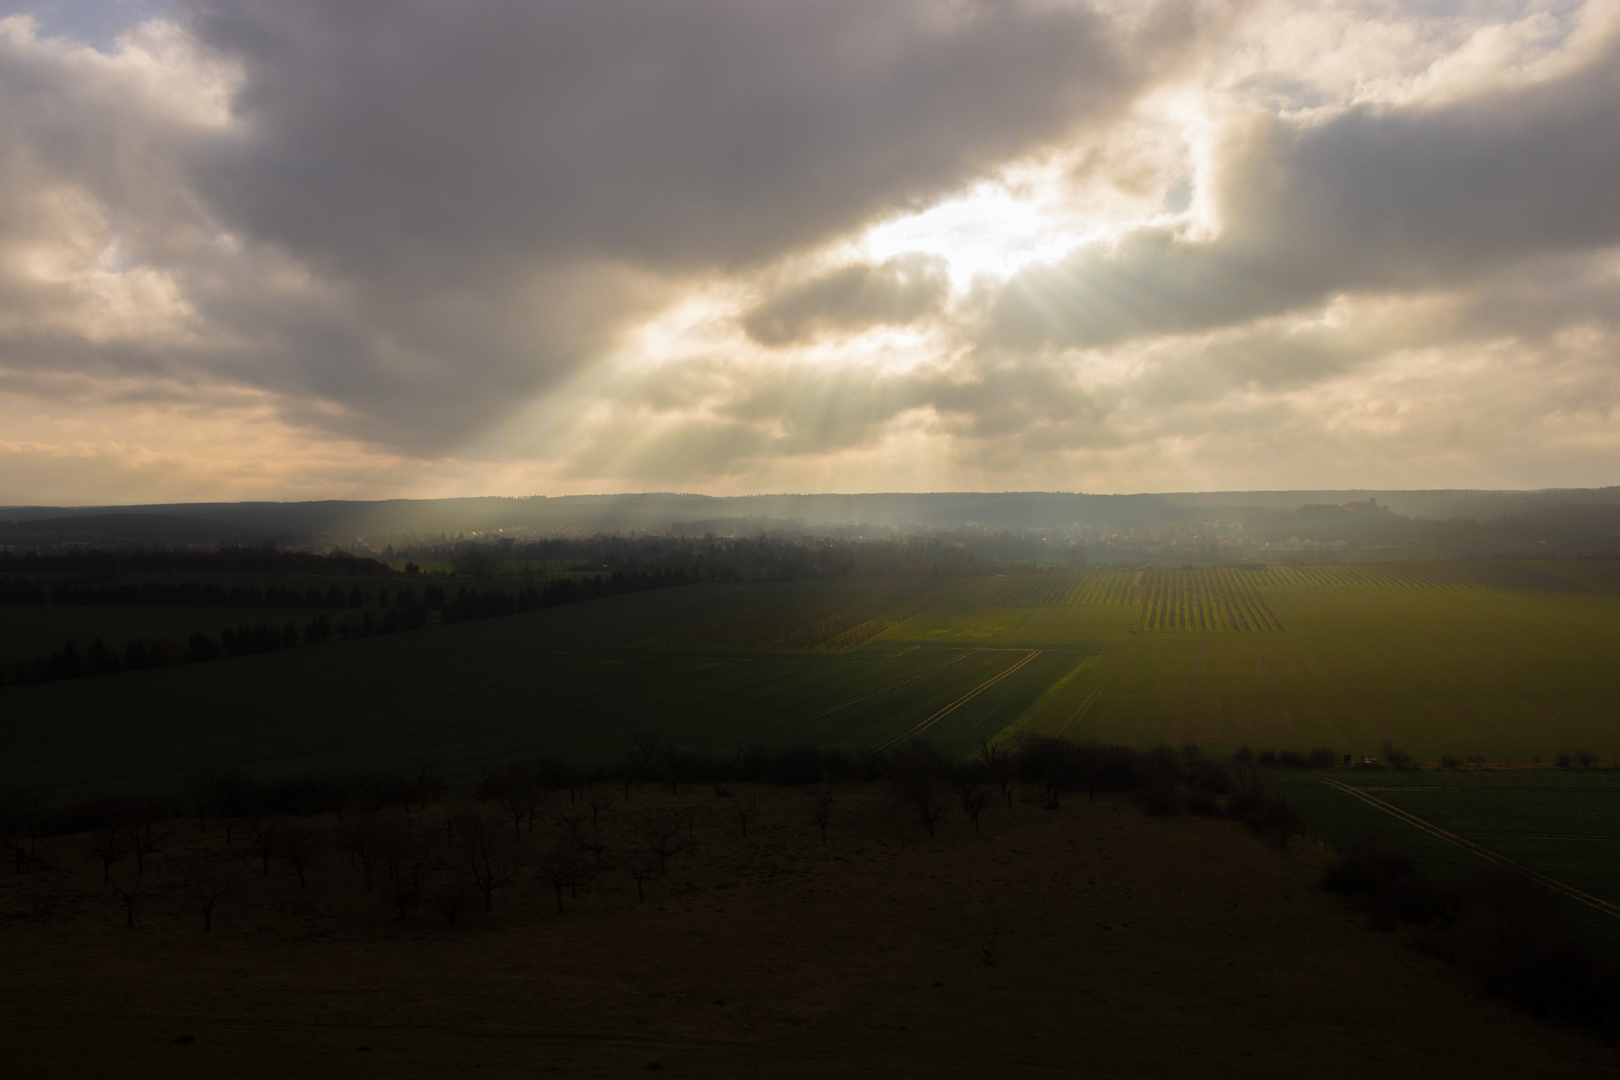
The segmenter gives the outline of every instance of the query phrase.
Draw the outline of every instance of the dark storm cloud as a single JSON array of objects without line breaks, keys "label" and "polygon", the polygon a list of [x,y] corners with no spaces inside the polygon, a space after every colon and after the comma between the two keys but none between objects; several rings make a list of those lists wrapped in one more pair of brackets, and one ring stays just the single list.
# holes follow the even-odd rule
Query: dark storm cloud
[{"label": "dark storm cloud", "polygon": [[912,252],[878,263],[846,266],[787,290],[746,314],[742,324],[753,339],[767,345],[787,345],[826,329],[850,330],[876,325],[909,323],[942,307],[950,289],[947,264],[943,258]]},{"label": "dark storm cloud", "polygon": [[[256,386],[280,394],[292,419],[419,453],[444,453],[602,354],[620,328],[687,286],[689,277],[774,260],[884,214],[922,203],[1127,101],[1137,87],[1112,29],[1086,7],[934,0],[593,0],[589,1],[197,0],[175,8],[192,51],[237,73],[227,124],[188,124],[127,89],[145,75],[53,45],[11,49],[0,66],[3,183],[0,234],[24,231],[64,189],[88,194],[86,246],[116,237],[120,259],[159,272],[182,298],[190,334],[95,353],[101,368],[138,362]],[[805,306],[790,323],[891,320],[934,298],[933,268],[908,264],[875,271],[872,296],[818,315]],[[58,301],[63,311],[46,338],[74,336],[70,288],[0,280],[0,299],[36,319]],[[74,355],[30,330],[13,357]]]},{"label": "dark storm cloud", "polygon": [[1498,268],[1545,254],[1602,248],[1620,239],[1620,45],[1618,38],[1596,59],[1561,79],[1486,93],[1444,106],[1355,107],[1323,122],[1255,118],[1234,122],[1215,171],[1213,197],[1221,218],[1219,236],[1200,242],[1167,227],[1129,233],[1116,247],[1090,246],[1059,262],[1031,268],[1009,283],[991,313],[986,336],[997,343],[1097,346],[1134,337],[1214,328],[1317,303],[1336,292],[1422,289],[1458,285]]},{"label": "dark storm cloud", "polygon": [[1008,156],[1121,102],[1133,82],[1109,49],[1107,29],[1086,9],[1043,5],[851,0],[554,0],[550,2],[325,0],[205,0],[189,7],[189,24],[209,47],[240,59],[247,78],[234,104],[242,132],[207,163],[200,180],[213,203],[254,233],[349,273],[436,280],[446,271],[498,272],[510,261],[602,256],[672,267],[733,265],[776,256],[882,212],[922,203]]}]

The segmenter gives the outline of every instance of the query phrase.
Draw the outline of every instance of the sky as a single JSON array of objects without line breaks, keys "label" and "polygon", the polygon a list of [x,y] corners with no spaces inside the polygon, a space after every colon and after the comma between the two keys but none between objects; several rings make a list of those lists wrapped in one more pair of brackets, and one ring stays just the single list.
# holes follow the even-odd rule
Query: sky
[{"label": "sky", "polygon": [[0,505],[673,491],[716,493],[971,490],[1088,491],[1601,486],[1620,479],[1620,3],[1098,0],[0,0]]}]

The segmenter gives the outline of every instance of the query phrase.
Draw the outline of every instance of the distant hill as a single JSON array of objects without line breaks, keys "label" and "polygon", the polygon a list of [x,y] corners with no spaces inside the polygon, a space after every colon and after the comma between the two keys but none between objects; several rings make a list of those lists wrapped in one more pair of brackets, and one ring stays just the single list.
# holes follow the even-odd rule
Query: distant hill
[{"label": "distant hill", "polygon": [[1577,531],[1597,544],[1620,543],[1620,487],[1527,491],[1424,491],[1324,490],[1156,493],[1109,495],[1060,492],[804,494],[725,496],[661,493],[508,498],[500,497],[416,500],[156,504],[118,507],[0,507],[0,543],[137,541],[159,543],[221,542],[348,543],[364,536],[417,533],[450,536],[505,529],[557,535],[640,530],[700,535],[722,522],[755,522],[761,530],[815,532],[829,529],[927,532],[953,530],[971,525],[1020,529],[1110,525],[1129,530],[1180,520],[1274,520],[1281,531],[1292,527],[1284,518],[1306,509],[1375,501],[1386,519],[1513,521],[1523,543],[1537,543],[1542,526]]}]

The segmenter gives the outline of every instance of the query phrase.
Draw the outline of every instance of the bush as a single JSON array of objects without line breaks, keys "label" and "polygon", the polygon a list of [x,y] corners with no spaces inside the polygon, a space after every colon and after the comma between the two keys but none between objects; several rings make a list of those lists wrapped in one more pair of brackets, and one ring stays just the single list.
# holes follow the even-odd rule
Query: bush
[{"label": "bush", "polygon": [[1366,913],[1369,926],[1380,931],[1394,931],[1399,920],[1423,925],[1454,911],[1455,899],[1448,890],[1432,885],[1423,878],[1407,856],[1390,848],[1376,835],[1369,833],[1336,859],[1324,872],[1321,884],[1324,889],[1354,898],[1358,907]]},{"label": "bush", "polygon": [[1336,767],[1339,760],[1338,752],[1330,748],[1316,748],[1309,753],[1307,767],[1318,769],[1327,769]]},{"label": "bush", "polygon": [[1440,763],[1443,769],[1454,770],[1459,768],[1461,764],[1460,759],[1454,755],[1447,754],[1440,757]]},{"label": "bush", "polygon": [[1381,746],[1384,757],[1384,761],[1388,767],[1397,771],[1405,771],[1410,769],[1415,765],[1412,756],[1401,749],[1390,740],[1384,740]]},{"label": "bush", "polygon": [[1554,760],[1556,767],[1563,769],[1567,769],[1571,768],[1573,763],[1570,755],[1566,753],[1558,753]]},{"label": "bush", "polygon": [[1456,915],[1441,931],[1428,935],[1419,943],[1430,951],[1475,972],[1485,990],[1535,1015],[1595,1027],[1612,1035],[1620,1030],[1620,964],[1612,957],[1600,955],[1575,937],[1564,920],[1558,898],[1543,886],[1502,868],[1493,868],[1465,889]]},{"label": "bush", "polygon": [[1290,836],[1303,831],[1303,820],[1297,809],[1279,792],[1267,785],[1256,771],[1240,772],[1237,778],[1237,790],[1229,799],[1225,809],[1228,817],[1241,821],[1255,831],[1273,838],[1281,846],[1285,846]]}]

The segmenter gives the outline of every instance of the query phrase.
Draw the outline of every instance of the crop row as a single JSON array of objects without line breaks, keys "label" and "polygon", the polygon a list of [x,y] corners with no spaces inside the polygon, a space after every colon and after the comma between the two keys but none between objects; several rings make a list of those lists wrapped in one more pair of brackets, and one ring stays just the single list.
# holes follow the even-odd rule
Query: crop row
[{"label": "crop row", "polygon": [[986,604],[1034,604],[1129,605],[1136,603],[1137,599],[1132,583],[1135,571],[1078,571],[1065,573],[1023,575],[983,579],[974,583],[970,594],[963,598]]},{"label": "crop row", "polygon": [[1140,627],[1146,630],[1178,630],[1230,632],[1280,631],[1281,625],[1255,587],[1252,572],[1229,569],[1148,571],[1142,575],[1142,611]]},{"label": "crop row", "polygon": [[1383,562],[1304,567],[1272,566],[1263,571],[1247,571],[1258,587],[1350,587],[1440,589],[1479,588],[1464,564],[1440,562],[1416,563]]},{"label": "crop row", "polygon": [[854,580],[801,591],[781,601],[662,636],[655,644],[674,648],[781,651],[838,651],[856,648],[880,632],[921,612],[935,599],[940,585],[932,578]]}]

